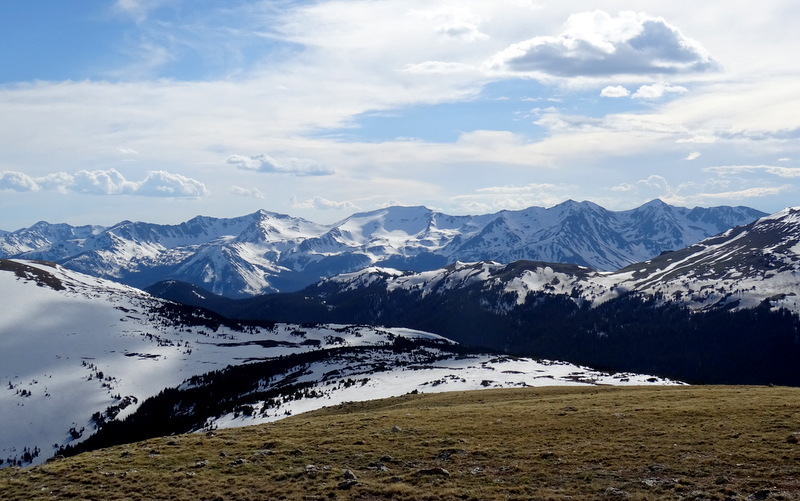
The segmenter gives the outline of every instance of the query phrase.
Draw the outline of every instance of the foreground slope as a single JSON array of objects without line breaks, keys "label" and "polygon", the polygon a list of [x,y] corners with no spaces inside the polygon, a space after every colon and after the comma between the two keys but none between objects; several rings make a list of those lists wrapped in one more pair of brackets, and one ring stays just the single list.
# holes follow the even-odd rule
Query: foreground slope
[{"label": "foreground slope", "polygon": [[174,499],[179,500],[214,499],[237,500],[262,499],[521,500],[538,499],[575,500],[630,499],[800,500],[800,414],[794,403],[800,399],[799,389],[772,387],[717,387],[632,387],[538,388],[416,395],[332,407],[262,426],[162,438],[84,454],[33,468],[0,470],[0,491],[7,500],[69,499],[106,500]]},{"label": "foreground slope", "polygon": [[[438,336],[408,329],[334,325],[303,325],[229,322],[205,310],[190,308],[152,297],[143,291],[41,262],[0,260],[0,389],[0,465],[39,463],[59,449],[79,444],[113,423],[137,414],[144,402],[172,387],[197,388],[245,363],[252,377],[236,377],[237,383],[251,385],[240,393],[225,384],[205,414],[190,406],[185,411],[200,421],[171,431],[190,431],[207,426],[239,426],[347,400],[373,398],[438,387],[467,389],[490,386],[551,384],[555,381],[585,384],[647,382],[648,377],[609,375],[568,364],[544,364],[531,360],[514,361],[515,374],[496,378],[498,363],[491,356],[464,352]],[[161,416],[161,421],[174,419],[179,412]],[[358,392],[350,389],[355,378],[359,381]],[[296,395],[298,388],[306,391],[302,400]],[[235,406],[226,405],[233,398],[238,399]],[[447,384],[432,384],[442,378]]]},{"label": "foreground slope", "polygon": [[630,211],[612,212],[592,203],[568,201],[548,209],[538,207],[473,216],[452,216],[421,207],[391,207],[353,215],[329,226],[290,216],[263,211],[235,218],[196,217],[177,226],[125,221],[109,227],[41,223],[0,236],[0,257],[49,260],[81,272],[143,288],[163,279],[180,280],[228,297],[245,297],[270,292],[298,290],[323,278],[376,265],[414,271],[432,270],[456,261],[492,260],[506,263],[522,259],[572,263],[609,271],[653,257],[666,250],[679,249],[764,215],[758,211],[744,207],[680,208],[656,200]]}]

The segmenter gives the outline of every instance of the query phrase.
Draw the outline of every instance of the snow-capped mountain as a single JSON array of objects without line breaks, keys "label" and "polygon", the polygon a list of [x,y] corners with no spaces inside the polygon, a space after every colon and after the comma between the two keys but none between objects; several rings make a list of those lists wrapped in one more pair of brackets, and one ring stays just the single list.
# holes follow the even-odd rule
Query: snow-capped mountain
[{"label": "snow-capped mountain", "polygon": [[[37,463],[43,461],[61,447],[79,443],[112,421],[134,414],[143,402],[167,388],[197,384],[207,373],[243,364],[266,363],[264,372],[275,372],[259,384],[261,389],[279,397],[282,388],[299,377],[307,388],[316,384],[315,375],[321,375],[317,396],[302,403],[250,400],[261,419],[275,419],[289,413],[355,399],[345,381],[357,376],[360,382],[359,398],[366,399],[418,391],[477,388],[484,379],[500,386],[583,383],[669,382],[661,379],[632,375],[609,375],[574,365],[517,360],[512,365],[520,373],[497,378],[493,356],[466,353],[442,337],[408,329],[337,325],[304,326],[287,324],[230,322],[212,313],[157,299],[140,290],[42,262],[0,259],[0,420],[4,428],[0,436],[0,465]],[[253,420],[240,420],[223,414],[204,416],[219,425],[251,424]],[[432,384],[442,377],[450,384]],[[426,356],[437,366],[425,365]]]},{"label": "snow-capped mountain", "polygon": [[479,284],[484,289],[499,288],[515,297],[515,304],[524,304],[529,293],[565,295],[593,306],[624,295],[635,294],[662,302],[676,302],[697,309],[723,308],[727,310],[757,307],[767,301],[773,309],[784,308],[800,314],[797,294],[800,290],[800,208],[789,208],[744,226],[740,226],[680,250],[663,253],[656,257],[613,272],[599,272],[583,266],[542,262],[520,261],[508,265],[490,261],[467,263],[458,262],[444,268],[423,272],[404,272],[392,269],[373,267],[329,278],[314,287],[328,296],[343,292],[378,286],[389,292],[400,289],[420,292],[422,296]]},{"label": "snow-capped mountain", "polygon": [[177,283],[161,284],[157,294],[211,308],[235,318],[268,319],[280,321],[358,323],[402,326],[436,333],[470,346],[484,346],[518,355],[567,360],[571,362],[637,372],[656,373],[691,382],[750,384],[800,384],[800,373],[795,369],[800,360],[800,309],[797,294],[800,289],[800,209],[788,209],[680,250],[666,253],[615,272],[599,272],[581,265],[525,261],[504,264],[491,261],[458,262],[436,270],[416,272],[374,267],[332,277],[293,294],[278,294],[225,302]]},{"label": "snow-capped mountain", "polygon": [[179,225],[159,225],[125,221],[111,227],[52,225],[42,222],[30,227],[0,236],[0,257],[49,260],[78,271],[140,287],[170,278],[200,286],[217,294],[233,297],[245,297],[262,293],[298,290],[323,278],[375,265],[413,271],[435,270],[452,262],[490,260],[507,263],[522,259],[579,264],[608,272],[651,258],[666,250],[679,249],[765,215],[746,207],[678,208],[656,200],[631,211],[612,212],[589,202],[567,202],[548,209],[538,207],[478,216],[450,216],[422,207],[393,207],[353,215],[333,225],[321,225],[299,218],[262,211],[236,218],[222,219],[199,216]]}]

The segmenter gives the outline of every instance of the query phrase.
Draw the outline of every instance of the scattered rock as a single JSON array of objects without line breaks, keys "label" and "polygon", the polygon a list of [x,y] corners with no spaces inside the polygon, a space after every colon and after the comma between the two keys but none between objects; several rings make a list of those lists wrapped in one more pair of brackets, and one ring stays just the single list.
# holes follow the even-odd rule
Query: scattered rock
[{"label": "scattered rock", "polygon": [[792,433],[794,434],[788,436],[785,441],[788,443],[793,444],[798,444],[798,442],[800,442],[796,433]]},{"label": "scattered rock", "polygon": [[254,454],[264,456],[272,455],[273,453],[274,452],[270,449],[262,449],[254,451]]},{"label": "scattered rock", "polygon": [[357,445],[358,446],[362,445],[366,445],[366,442],[363,440],[359,440],[355,442],[354,441],[353,445]]},{"label": "scattered rock", "polygon": [[316,465],[310,464],[305,466],[305,472],[308,473],[315,473],[319,471],[319,469]]},{"label": "scattered rock", "polygon": [[540,458],[543,459],[557,459],[557,454],[551,451],[545,451],[540,454]]},{"label": "scattered rock", "polygon": [[393,433],[397,433],[403,431],[399,426],[396,425],[392,427],[390,431]]},{"label": "scattered rock", "polygon": [[566,407],[562,408],[562,411],[567,412],[577,412],[578,410],[576,407],[572,406],[564,406]]},{"label": "scattered rock", "polygon": [[467,451],[463,449],[445,449],[440,451],[436,458],[437,460],[442,461],[450,461],[453,455],[465,456],[467,455]]},{"label": "scattered rock", "polygon": [[196,468],[201,468],[206,466],[210,463],[209,462],[208,460],[200,460],[196,462],[193,467]]},{"label": "scattered rock", "polygon": [[344,469],[346,470],[343,470],[342,478],[346,480],[357,480],[357,477],[352,470],[348,469]]},{"label": "scattered rock", "polygon": [[355,480],[345,480],[341,482],[337,485],[337,489],[345,490],[349,489],[358,484],[359,483]]},{"label": "scattered rock", "polygon": [[722,485],[727,484],[730,482],[729,478],[723,475],[719,475],[721,476],[716,477],[714,483],[717,485]]},{"label": "scattered rock", "polygon": [[241,458],[239,458],[235,460],[229,463],[228,462],[228,466],[238,466],[243,464],[246,463],[246,460]]},{"label": "scattered rock", "polygon": [[417,476],[441,476],[448,477],[450,476],[450,472],[444,468],[438,467],[423,469],[419,470],[414,474]]},{"label": "scattered rock", "polygon": [[617,488],[611,487],[610,487],[606,489],[605,493],[606,497],[619,498],[627,498],[629,494],[625,491]]},{"label": "scattered rock", "polygon": [[395,462],[395,460],[392,456],[388,455],[385,455],[380,458],[379,459],[380,462],[389,463]]},{"label": "scattered rock", "polygon": [[220,451],[219,454],[219,456],[225,458],[223,457],[227,457],[227,453],[223,451]]},{"label": "scattered rock", "polygon": [[771,495],[771,491],[766,489],[763,489],[747,497],[747,501],[757,501],[764,500],[768,499]]},{"label": "scattered rock", "polygon": [[372,470],[384,472],[384,471],[388,471],[388,468],[383,463],[379,462],[372,462],[367,465],[367,468]]}]

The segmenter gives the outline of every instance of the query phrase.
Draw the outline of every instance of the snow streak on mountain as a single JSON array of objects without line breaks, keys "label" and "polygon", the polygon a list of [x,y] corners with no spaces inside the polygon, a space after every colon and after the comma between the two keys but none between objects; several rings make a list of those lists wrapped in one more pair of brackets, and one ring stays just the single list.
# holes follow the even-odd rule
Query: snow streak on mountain
[{"label": "snow streak on mountain", "polygon": [[245,297],[262,293],[298,290],[323,278],[376,266],[412,271],[429,271],[457,261],[468,262],[490,260],[507,264],[522,259],[577,264],[609,272],[654,257],[667,250],[680,249],[765,215],[746,207],[678,208],[656,200],[633,210],[613,212],[589,202],[566,202],[548,209],[538,207],[476,216],[450,216],[422,207],[394,207],[353,215],[333,225],[321,225],[299,218],[262,211],[229,220],[199,216],[177,226],[125,221],[110,227],[39,223],[31,227],[0,235],[0,257],[48,260],[85,273],[142,288],[167,278],[187,282],[228,297]]}]

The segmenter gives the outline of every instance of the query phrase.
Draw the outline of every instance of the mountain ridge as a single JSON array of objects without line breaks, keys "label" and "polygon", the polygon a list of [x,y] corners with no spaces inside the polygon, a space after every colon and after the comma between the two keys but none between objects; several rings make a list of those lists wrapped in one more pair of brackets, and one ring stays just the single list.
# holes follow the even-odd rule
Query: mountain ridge
[{"label": "mountain ridge", "polygon": [[748,223],[766,214],[744,207],[679,208],[656,200],[627,211],[608,211],[595,203],[568,201],[547,209],[538,207],[473,216],[452,216],[423,207],[392,207],[357,213],[330,225],[263,210],[235,218],[196,217],[176,225],[124,221],[109,227],[40,223],[28,228],[0,235],[0,258],[38,259],[52,261],[78,271],[144,288],[166,278],[194,284],[227,297],[247,297],[263,293],[299,290],[324,278],[376,265],[414,271],[428,271],[456,261],[492,260],[507,263],[522,259],[572,263],[610,271],[656,256],[664,251],[688,246],[739,224]]}]

